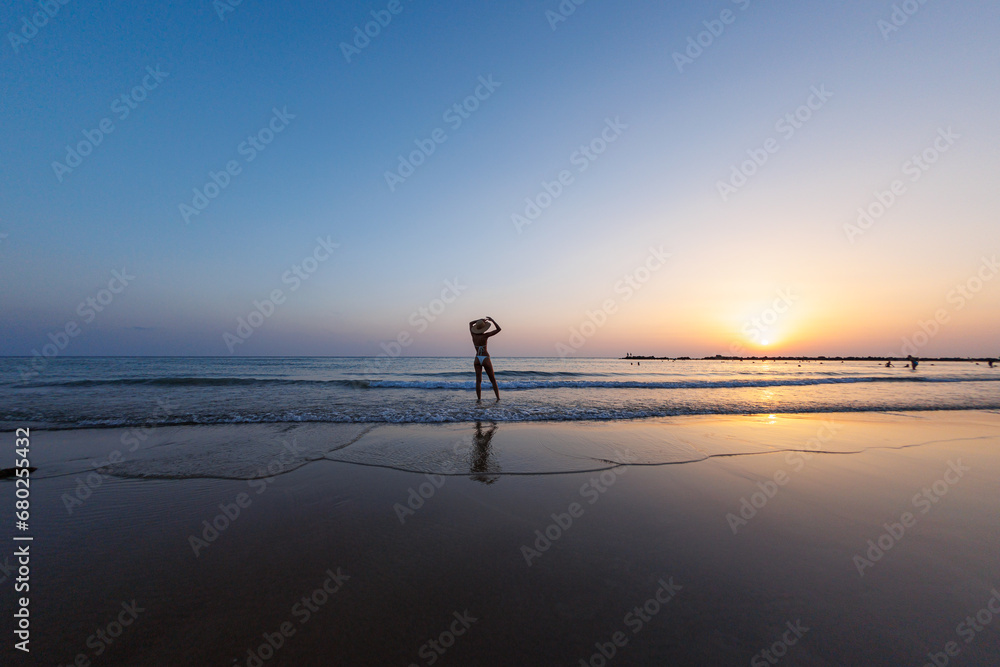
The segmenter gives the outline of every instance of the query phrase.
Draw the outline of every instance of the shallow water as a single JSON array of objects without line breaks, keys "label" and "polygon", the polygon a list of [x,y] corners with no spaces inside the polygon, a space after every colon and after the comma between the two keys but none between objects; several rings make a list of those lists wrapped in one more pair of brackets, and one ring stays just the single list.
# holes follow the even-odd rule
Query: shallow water
[{"label": "shallow water", "polygon": [[22,358],[0,358],[0,427],[90,428],[104,426],[321,422],[344,423],[407,423],[613,420],[691,414],[762,414],[777,413],[1000,409],[1000,370],[970,363],[923,363],[916,372],[905,368],[888,369],[873,362],[790,362],[654,361],[638,362],[603,359],[494,359],[503,401],[495,403],[487,382],[482,403],[475,402],[472,358],[59,358],[51,359],[37,372]]}]

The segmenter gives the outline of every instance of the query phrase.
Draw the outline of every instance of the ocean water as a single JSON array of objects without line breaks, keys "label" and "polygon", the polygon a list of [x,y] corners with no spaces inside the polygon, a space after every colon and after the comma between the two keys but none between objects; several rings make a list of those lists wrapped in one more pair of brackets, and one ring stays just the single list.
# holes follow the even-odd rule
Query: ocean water
[{"label": "ocean water", "polygon": [[9,429],[25,426],[50,429],[207,424],[353,423],[358,424],[616,420],[698,414],[759,414],[780,413],[1000,409],[1000,370],[970,362],[922,363],[916,371],[906,368],[888,369],[873,362],[818,362],[644,361],[638,364],[612,359],[494,358],[502,401],[496,402],[485,376],[482,403],[475,399],[472,356],[452,358],[53,358],[37,373],[26,373],[31,361],[23,358],[0,358],[0,428]]}]

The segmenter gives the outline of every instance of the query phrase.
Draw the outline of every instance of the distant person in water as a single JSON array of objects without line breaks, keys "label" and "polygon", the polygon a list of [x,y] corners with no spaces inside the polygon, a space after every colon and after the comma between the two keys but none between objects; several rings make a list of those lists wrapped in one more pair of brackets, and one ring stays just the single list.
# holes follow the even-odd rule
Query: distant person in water
[{"label": "distant person in water", "polygon": [[911,355],[908,355],[908,360],[910,361],[910,365],[913,370],[917,370],[916,369],[919,363],[919,359],[916,358]]},{"label": "distant person in water", "polygon": [[891,360],[888,360],[885,365],[886,368],[892,368],[892,364]]},{"label": "distant person in water", "polygon": [[[473,343],[476,348],[476,354],[474,363],[476,374],[476,390],[477,398],[481,401],[481,390],[482,374],[484,367],[491,382],[497,400],[499,400],[499,391],[492,364],[487,347],[488,339],[501,331],[500,327],[490,316],[470,322],[470,331]],[[491,324],[497,328],[493,331],[489,331]]]},{"label": "distant person in water", "polygon": [[994,365],[995,361],[991,359],[992,360],[988,360],[988,364],[990,368],[994,368]]}]

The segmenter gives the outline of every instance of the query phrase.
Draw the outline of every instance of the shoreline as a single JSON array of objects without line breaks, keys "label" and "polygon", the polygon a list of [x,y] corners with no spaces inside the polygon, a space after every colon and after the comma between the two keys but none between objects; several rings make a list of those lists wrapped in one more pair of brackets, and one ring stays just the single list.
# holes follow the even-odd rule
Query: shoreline
[{"label": "shoreline", "polygon": [[[61,449],[49,448],[36,462],[40,470],[32,476],[41,481],[91,471],[119,478],[161,480],[188,479],[251,480],[273,475],[273,460],[280,459],[283,474],[321,460],[424,474],[467,476],[479,473],[462,469],[475,452],[481,457],[473,463],[497,476],[524,476],[597,471],[619,466],[654,466],[693,463],[720,457],[733,457],[779,452],[811,451],[829,454],[855,454],[870,450],[903,448],[921,445],[928,428],[952,437],[937,440],[960,440],[972,433],[990,432],[1000,436],[1000,410],[947,409],[916,411],[863,411],[733,414],[692,414],[625,419],[505,421],[487,419],[458,422],[379,422],[375,423],[301,422],[198,424],[163,424],[139,430],[130,426],[59,429],[32,429],[34,438],[61,440]],[[893,429],[897,444],[887,446],[869,436],[876,429]]]},{"label": "shoreline", "polygon": [[[432,423],[341,423],[319,422],[233,424],[157,425],[139,431],[132,427],[99,427],[79,429],[32,429],[35,440],[55,439],[62,444],[33,459],[39,470],[32,476],[39,481],[90,472],[125,479],[171,480],[180,479],[252,480],[273,476],[278,466],[282,475],[315,462],[328,461],[406,472],[460,477],[487,473],[497,476],[526,476],[599,471],[619,466],[655,466],[694,463],[715,458],[802,451],[832,454],[856,454],[871,450],[906,448],[939,441],[958,441],[984,432],[1000,436],[1000,410],[930,410],[906,412],[840,412],[744,414],[701,414],[614,420],[436,422]],[[891,446],[871,436],[881,430],[892,430],[895,440]],[[943,437],[928,442],[925,436],[931,431]]]},{"label": "shoreline", "polygon": [[942,406],[929,408],[913,407],[878,410],[868,408],[829,410],[825,406],[814,411],[807,410],[746,412],[690,411],[673,414],[630,417],[615,417],[509,419],[491,417],[451,421],[362,421],[296,420],[209,422],[169,422],[149,424],[148,421],[122,424],[71,425],[66,426],[25,422],[10,423],[3,430],[26,427],[39,432],[66,432],[120,429],[124,430],[178,428],[259,426],[332,425],[364,425],[372,427],[395,426],[423,426],[472,424],[478,421],[502,424],[572,424],[595,423],[609,424],[703,417],[763,417],[771,415],[779,415],[785,417],[831,415],[883,415],[951,413],[962,412],[1000,414],[1000,404],[993,406]]}]

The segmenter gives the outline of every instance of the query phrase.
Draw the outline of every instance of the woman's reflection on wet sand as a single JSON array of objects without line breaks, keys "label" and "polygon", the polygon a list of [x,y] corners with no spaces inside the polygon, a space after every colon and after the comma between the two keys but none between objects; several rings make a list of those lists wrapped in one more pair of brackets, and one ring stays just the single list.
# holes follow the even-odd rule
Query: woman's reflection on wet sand
[{"label": "woman's reflection on wet sand", "polygon": [[491,441],[498,429],[498,424],[492,422],[484,429],[483,422],[476,422],[475,432],[473,436],[473,446],[470,452],[470,472],[472,479],[487,484],[494,484],[499,478],[500,466],[492,449]]}]

